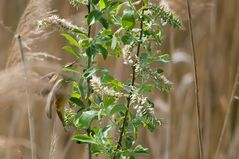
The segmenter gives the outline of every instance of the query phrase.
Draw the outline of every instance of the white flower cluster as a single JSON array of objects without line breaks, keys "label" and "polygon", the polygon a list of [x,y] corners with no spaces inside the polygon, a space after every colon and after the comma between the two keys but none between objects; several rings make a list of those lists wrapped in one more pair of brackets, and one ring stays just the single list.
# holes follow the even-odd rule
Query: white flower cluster
[{"label": "white flower cluster", "polygon": [[134,61],[131,54],[132,54],[133,48],[131,45],[125,45],[122,50],[122,54],[124,62],[122,63],[127,64],[133,64],[134,62]]},{"label": "white flower cluster", "polygon": [[147,97],[144,96],[139,93],[139,90],[134,87],[130,90],[132,90],[131,101],[132,106],[133,104],[135,111],[136,109],[136,114],[141,117],[147,115],[145,114],[150,112],[153,113],[153,109],[152,107],[148,107],[148,104]]},{"label": "white flower cluster", "polygon": [[155,82],[160,90],[163,91],[169,92],[171,88],[172,84],[163,74],[158,72],[157,70],[153,70],[148,64],[142,64],[141,62],[137,62],[135,65],[135,71],[137,74],[137,76],[140,76],[144,81],[148,81],[150,79],[154,81],[155,81]]},{"label": "white flower cluster", "polygon": [[79,30],[83,32],[85,32],[83,28],[79,28],[78,26],[74,25],[70,22],[64,19],[59,18],[57,15],[53,15],[51,16],[46,18],[42,20],[38,21],[38,24],[39,28],[44,28],[51,27],[58,31],[64,31],[68,33],[73,33],[73,30]]},{"label": "white flower cluster", "polygon": [[136,116],[144,118],[144,121],[148,127],[150,124],[150,127],[155,127],[155,126],[160,124],[160,122],[156,117],[154,111],[153,104],[150,102],[149,102],[148,98],[140,94],[138,89],[134,88],[132,88],[132,92],[133,92],[131,96],[131,103],[136,111]]},{"label": "white flower cluster", "polygon": [[171,9],[168,2],[165,0],[161,0],[159,5],[163,7],[165,7],[163,8],[167,11],[170,11],[171,13]]},{"label": "white flower cluster", "polygon": [[144,11],[144,15],[149,16],[153,15],[152,14],[152,11],[150,9],[146,9],[148,10]]},{"label": "white flower cluster", "polygon": [[99,94],[101,96],[110,96],[118,98],[123,97],[124,94],[120,92],[118,92],[114,90],[110,89],[106,86],[103,86],[101,82],[100,78],[95,75],[93,75],[91,81],[90,79],[91,86],[93,90],[93,92]]},{"label": "white flower cluster", "polygon": [[69,0],[70,4],[75,7],[78,8],[82,3],[84,5],[88,5],[88,0]]}]

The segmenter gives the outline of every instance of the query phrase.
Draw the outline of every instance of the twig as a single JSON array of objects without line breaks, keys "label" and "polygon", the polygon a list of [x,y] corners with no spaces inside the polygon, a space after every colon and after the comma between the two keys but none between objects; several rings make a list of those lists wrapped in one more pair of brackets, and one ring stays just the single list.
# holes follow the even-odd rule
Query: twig
[{"label": "twig", "polygon": [[192,53],[193,61],[194,75],[195,83],[194,81],[195,87],[196,102],[197,120],[198,138],[199,143],[199,147],[200,159],[203,159],[203,151],[202,134],[202,130],[200,121],[201,117],[199,95],[198,77],[197,64],[196,51],[194,42],[194,38],[192,24],[192,20],[191,13],[190,4],[189,0],[187,0],[188,19],[189,23],[190,40],[191,40]]},{"label": "twig", "polygon": [[25,89],[26,101],[28,112],[29,127],[30,135],[31,151],[31,158],[33,159],[37,159],[36,147],[35,140],[35,135],[34,122],[32,108],[31,104],[31,100],[28,85],[27,87],[28,79],[26,65],[23,51],[23,47],[21,37],[19,34],[17,37],[19,45],[20,50],[21,60],[23,67],[24,74],[25,78]]},{"label": "twig", "polygon": [[[90,103],[89,97],[92,90],[91,89],[90,84],[90,80],[88,77],[87,82],[88,93],[87,91],[88,106],[90,107],[91,101]],[[91,159],[92,159],[91,148],[91,144],[88,144],[88,158]],[[91,10],[91,1],[89,0],[88,3],[87,7],[88,11],[88,15],[90,14]],[[91,66],[91,59],[92,61],[91,57],[88,57],[87,68],[88,70]],[[92,37],[91,36],[91,25],[89,25],[88,28],[88,38]],[[87,129],[87,133],[89,136],[91,131],[90,127]]]},{"label": "twig", "polygon": [[220,147],[221,149],[222,142],[225,132],[227,124],[229,120],[230,115],[231,113],[232,105],[234,98],[237,88],[239,77],[239,64],[238,64],[237,68],[236,72],[237,70],[234,83],[231,96],[228,104],[228,107],[224,121],[222,130],[221,131],[219,140],[216,151],[214,158],[214,159],[218,159],[219,155]]}]

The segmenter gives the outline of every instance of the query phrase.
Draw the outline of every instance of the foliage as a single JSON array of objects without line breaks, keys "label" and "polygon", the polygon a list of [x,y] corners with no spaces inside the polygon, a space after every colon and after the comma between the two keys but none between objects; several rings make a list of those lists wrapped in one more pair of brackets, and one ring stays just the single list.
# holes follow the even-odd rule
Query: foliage
[{"label": "foliage", "polygon": [[[149,149],[137,144],[138,131],[142,126],[152,131],[162,124],[160,120],[154,113],[154,103],[149,99],[150,94],[156,89],[167,92],[170,91],[171,84],[163,74],[163,70],[159,68],[155,69],[151,65],[155,63],[166,63],[170,61],[169,55],[163,54],[157,49],[157,45],[161,44],[163,37],[163,25],[168,24],[175,28],[181,28],[181,21],[170,11],[161,6],[150,3],[146,0],[142,1],[104,0],[90,0],[86,1],[76,0],[70,0],[70,4],[77,8],[82,5],[88,7],[88,14],[86,17],[86,22],[88,26],[88,32],[83,29],[55,16],[50,17],[45,19],[40,22],[40,27],[52,26],[56,29],[65,32],[63,35],[70,45],[64,46],[64,50],[74,55],[77,60],[71,64],[64,67],[64,70],[75,74],[75,77],[70,80],[73,88],[73,90],[69,98],[69,103],[73,108],[69,109],[65,109],[65,126],[69,127],[73,127],[78,130],[85,130],[86,133],[76,134],[73,140],[80,144],[89,144],[91,154],[104,156],[107,158],[128,158],[132,159],[141,154],[147,154]],[[109,56],[119,58],[123,58],[124,64],[129,65],[132,69],[132,74],[127,83],[123,83],[112,76],[106,68],[101,68],[97,66],[95,60],[97,56],[101,56],[106,60]],[[95,35],[91,35],[91,27],[95,25],[101,25]],[[116,131],[116,135],[111,135]]]}]

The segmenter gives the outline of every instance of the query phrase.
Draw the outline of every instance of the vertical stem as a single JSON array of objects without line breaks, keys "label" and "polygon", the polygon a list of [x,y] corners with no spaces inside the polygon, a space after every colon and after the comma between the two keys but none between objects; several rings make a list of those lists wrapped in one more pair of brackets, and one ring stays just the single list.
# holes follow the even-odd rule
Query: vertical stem
[{"label": "vertical stem", "polygon": [[222,130],[221,131],[219,140],[216,151],[214,158],[214,159],[218,159],[219,158],[219,154],[222,143],[223,138],[226,130],[227,123],[228,123],[231,112],[233,100],[236,92],[239,79],[239,64],[238,64],[237,68],[236,72],[237,70],[236,74],[233,87],[232,89],[232,93],[228,104],[228,107],[224,121]]},{"label": "vertical stem", "polygon": [[196,52],[194,41],[194,38],[192,24],[192,20],[191,13],[190,4],[189,0],[187,0],[187,7],[188,13],[189,27],[190,37],[192,50],[193,64],[194,71],[195,87],[196,102],[197,118],[197,123],[198,135],[199,147],[200,159],[203,159],[203,151],[202,134],[202,130],[200,121],[201,117],[200,107],[199,94],[198,77],[197,63]]},{"label": "vertical stem", "polygon": [[216,96],[214,90],[214,81],[215,79],[214,74],[214,70],[215,64],[211,62],[211,58],[212,60],[214,57],[215,45],[216,41],[217,23],[217,6],[218,0],[211,0],[211,2],[213,5],[211,9],[210,18],[210,27],[209,38],[210,44],[208,48],[208,53],[206,59],[206,66],[208,70],[207,73],[207,83],[205,83],[209,86],[206,89],[207,93],[208,91],[205,101],[207,101],[207,106],[205,109],[205,118],[204,123],[206,123],[207,127],[205,131],[205,137],[204,150],[205,148],[204,157],[206,158],[210,158],[212,153],[213,147],[211,136],[212,131],[215,127],[213,123],[207,121],[212,121],[212,107],[214,103],[215,97]]},{"label": "vertical stem", "polygon": [[[122,126],[120,129],[120,133],[117,145],[117,149],[119,149],[122,145],[122,141],[123,135],[125,131],[125,127],[127,123],[128,115],[129,115],[130,105],[132,94],[132,89],[131,87],[131,91],[128,98],[127,99],[127,110],[126,110]],[[141,42],[143,35],[143,17],[139,17],[141,18],[140,25],[140,31],[141,29],[140,33],[139,40],[137,47],[136,57],[139,57],[140,54]],[[135,85],[136,77],[136,68],[135,64],[133,64],[132,69],[132,79],[131,86],[134,86]],[[113,156],[113,159],[115,159],[115,153]],[[144,14],[144,10],[143,9],[142,15]]]},{"label": "vertical stem", "polygon": [[31,158],[33,159],[37,159],[36,146],[35,141],[34,122],[32,109],[30,95],[28,85],[27,87],[28,79],[26,67],[25,60],[24,56],[22,42],[21,37],[19,34],[17,38],[19,44],[21,59],[21,63],[22,61],[23,68],[25,79],[25,89],[26,101],[28,113],[29,127],[30,135],[31,151]]},{"label": "vertical stem", "polygon": [[[91,101],[90,103],[89,97],[92,90],[91,89],[90,84],[90,80],[88,77],[87,81],[87,85],[88,91],[87,95],[88,103],[89,108],[91,103]],[[88,159],[92,159],[91,148],[91,144],[88,144]],[[90,14],[91,10],[91,0],[88,0],[88,4],[87,7],[88,11],[88,15]],[[87,68],[88,70],[91,66],[91,61],[92,63],[91,59],[92,61],[91,57],[88,57]],[[92,37],[91,36],[91,27],[89,24],[88,29],[88,38]],[[90,127],[87,129],[87,133],[89,136],[91,131]]]},{"label": "vertical stem", "polygon": [[[175,95],[171,91],[169,98],[170,110],[168,114],[168,122],[166,130],[168,132],[166,133],[167,135],[166,152],[165,159],[171,159],[172,153],[174,152],[175,146],[173,144],[174,139],[173,130],[175,124],[174,119],[174,114],[173,110],[175,110],[176,109],[172,106],[176,105],[175,102]],[[173,29],[170,29],[170,52],[172,53],[174,51],[175,47],[175,35]],[[173,73],[174,69],[174,65],[172,64],[171,63],[169,70],[170,68],[170,77],[173,79],[175,79],[175,77]]]}]

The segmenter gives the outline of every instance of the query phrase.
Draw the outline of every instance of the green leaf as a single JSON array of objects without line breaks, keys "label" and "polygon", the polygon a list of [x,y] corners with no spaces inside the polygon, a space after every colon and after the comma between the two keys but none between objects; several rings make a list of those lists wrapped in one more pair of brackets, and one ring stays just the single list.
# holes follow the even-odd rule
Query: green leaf
[{"label": "green leaf", "polygon": [[[76,100],[80,99],[80,95],[77,91],[73,91],[75,92],[72,92],[70,99],[70,101],[71,101],[76,104],[78,104],[78,100],[77,102]],[[71,100],[72,99],[74,100]]]},{"label": "green leaf", "polygon": [[167,63],[171,61],[171,59],[170,55],[166,54],[159,56],[158,58],[160,62]]},{"label": "green leaf", "polygon": [[85,107],[84,103],[80,100],[80,94],[77,92],[73,92],[70,98],[70,101],[78,106],[83,107]]},{"label": "green leaf", "polygon": [[123,89],[124,88],[124,84],[115,79],[110,75],[108,74],[104,74],[102,78],[102,83],[105,84],[109,84],[113,87],[111,88],[118,89]]},{"label": "green leaf", "polygon": [[103,10],[106,6],[105,0],[100,0],[100,10]]},{"label": "green leaf", "polygon": [[104,105],[104,107],[107,107],[113,104],[115,100],[114,98],[110,97],[104,97],[103,101]]},{"label": "green leaf", "polygon": [[100,71],[105,74],[106,73],[108,73],[108,70],[106,68],[94,67],[90,67],[89,69],[85,70],[85,71],[83,75],[85,78],[89,78],[90,77],[95,73],[99,71]]},{"label": "green leaf", "polygon": [[143,0],[144,2],[144,6],[147,7],[148,5],[148,0]]},{"label": "green leaf", "polygon": [[75,49],[70,46],[64,46],[63,49],[68,52],[79,58],[80,56],[81,58],[80,54],[75,50],[77,49]]},{"label": "green leaf", "polygon": [[72,67],[64,67],[63,70],[66,71],[78,74],[80,74],[82,73],[78,70]]},{"label": "green leaf", "polygon": [[104,84],[108,84],[114,80],[114,79],[111,75],[107,74],[104,74],[102,78],[103,85]]},{"label": "green leaf", "polygon": [[127,108],[124,104],[118,104],[116,105],[112,108],[112,109],[110,113],[110,115],[112,115],[116,113],[123,112],[125,112]]},{"label": "green leaf", "polygon": [[92,43],[92,39],[90,38],[86,38],[88,39],[83,39],[79,41],[79,46],[81,47],[85,47],[83,48],[88,47],[90,47],[88,46]]},{"label": "green leaf", "polygon": [[107,59],[108,53],[107,49],[105,49],[102,45],[98,44],[96,46],[100,51],[100,52],[102,55],[105,61],[106,57]]},{"label": "green leaf", "polygon": [[89,58],[91,58],[91,57],[96,55],[97,51],[96,47],[93,45],[91,45],[91,46],[87,48],[86,53]]},{"label": "green leaf", "polygon": [[149,55],[150,54],[145,53],[141,53],[140,56],[140,60],[144,61],[148,59]]},{"label": "green leaf", "polygon": [[89,128],[92,121],[92,120],[98,116],[98,111],[90,110],[91,111],[86,111],[81,114],[76,120],[75,124],[77,128],[86,129],[88,129]]},{"label": "green leaf", "polygon": [[92,0],[93,4],[96,5],[98,4],[100,0]]},{"label": "green leaf", "polygon": [[133,155],[131,155],[129,159],[135,159],[137,158]]},{"label": "green leaf", "polygon": [[65,37],[70,44],[74,46],[79,47],[79,45],[77,41],[77,40],[74,39],[71,35],[67,34],[60,34]]},{"label": "green leaf", "polygon": [[144,93],[148,93],[152,92],[154,88],[153,85],[147,84],[141,84],[140,87],[140,91],[142,91]]},{"label": "green leaf", "polygon": [[116,15],[120,12],[120,11],[122,8],[127,2],[122,2],[124,3],[119,4],[116,10],[115,16]]},{"label": "green leaf", "polygon": [[73,141],[77,141],[79,143],[93,144],[97,144],[97,143],[93,137],[86,135],[82,134],[77,134],[79,135],[75,135],[73,138]]},{"label": "green leaf", "polygon": [[133,42],[134,39],[131,34],[127,33],[123,36],[122,37],[121,39],[124,44],[125,45],[129,45],[133,43],[134,41]]},{"label": "green leaf", "polygon": [[107,21],[107,20],[102,17],[99,19],[99,21],[105,29],[108,29],[109,25]]},{"label": "green leaf", "polygon": [[74,97],[72,97],[71,96],[70,101],[78,106],[83,107],[85,107],[84,103],[79,99]]},{"label": "green leaf", "polygon": [[84,85],[86,82],[87,81],[83,78],[80,78],[80,80],[78,84],[77,90],[80,94],[82,98],[85,98],[86,94],[87,94],[85,88],[84,90]]},{"label": "green leaf", "polygon": [[79,29],[74,28],[72,31],[77,34],[82,38],[87,38],[88,37],[87,34],[88,33],[86,33],[83,31],[82,31]]},{"label": "green leaf", "polygon": [[106,138],[107,138],[108,132],[112,129],[112,125],[107,125],[107,126],[101,129],[102,133],[103,133],[103,137]]},{"label": "green leaf", "polygon": [[97,10],[95,10],[91,12],[90,13],[87,18],[87,21],[88,25],[92,25],[101,18],[101,12]]},{"label": "green leaf", "polygon": [[123,16],[121,21],[122,25],[126,30],[130,30],[134,28],[135,22],[135,14],[134,10],[133,10],[129,8],[129,9],[124,11]]},{"label": "green leaf", "polygon": [[114,49],[116,48],[117,44],[117,38],[115,34],[114,34],[112,39],[111,48]]},{"label": "green leaf", "polygon": [[148,148],[144,148],[142,145],[138,145],[134,150],[134,153],[141,154],[148,154]]},{"label": "green leaf", "polygon": [[130,136],[127,136],[125,142],[126,148],[129,149],[131,148],[134,143],[134,137]]},{"label": "green leaf", "polygon": [[169,54],[165,54],[155,57],[148,55],[150,54],[145,53],[141,53],[140,57],[140,61],[141,60],[145,62],[160,62],[167,63],[171,61],[171,56]]}]

